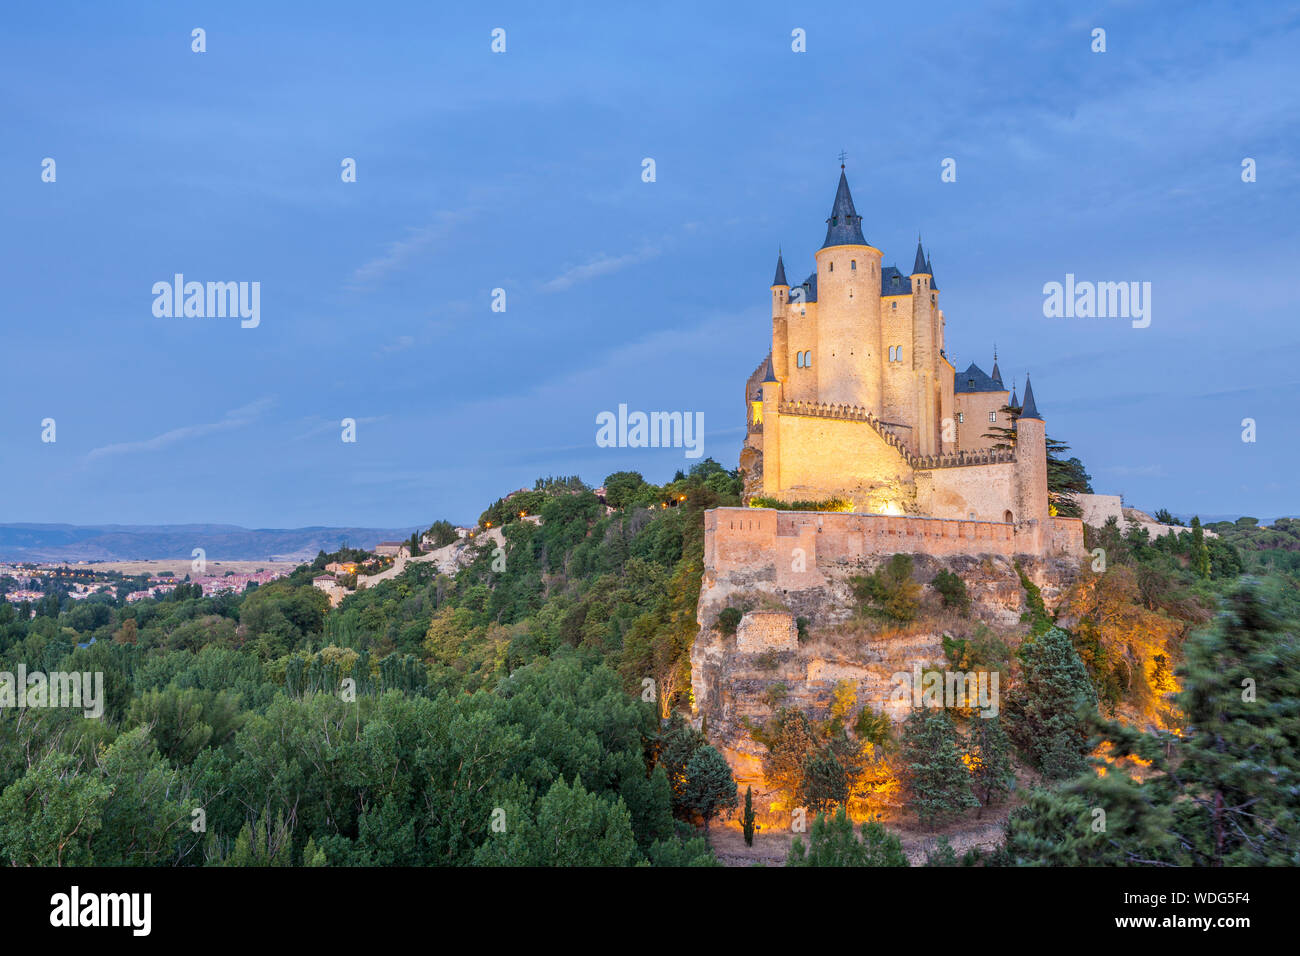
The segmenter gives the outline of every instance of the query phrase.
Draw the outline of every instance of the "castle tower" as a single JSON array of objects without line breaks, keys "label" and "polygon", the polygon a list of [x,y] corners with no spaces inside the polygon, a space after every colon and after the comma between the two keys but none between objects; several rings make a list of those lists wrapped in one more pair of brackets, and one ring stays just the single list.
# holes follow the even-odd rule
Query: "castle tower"
[{"label": "castle tower", "polygon": [[869,245],[863,235],[842,165],[841,173],[823,247],[816,252],[817,276],[817,315],[816,346],[811,357],[816,378],[818,402],[861,406],[879,415],[882,405],[882,378],[884,361],[880,322],[880,271],[881,251]]},{"label": "castle tower", "polygon": [[932,293],[930,267],[918,236],[918,245],[910,278],[912,289],[912,366],[915,392],[913,402],[916,413],[914,431],[917,453],[924,455],[936,454],[941,451],[937,373],[938,360],[937,325],[937,294]]},{"label": "castle tower", "polygon": [[771,360],[776,378],[783,381],[788,379],[789,344],[788,339],[788,305],[790,288],[786,278],[782,256],[779,249],[775,276],[771,287],[772,305],[773,343]]},{"label": "castle tower", "polygon": [[780,440],[779,405],[781,398],[781,385],[775,376],[772,359],[769,358],[764,379],[761,385],[763,409],[762,416],[764,424],[763,445],[763,470],[762,487],[764,495],[775,496],[781,491],[780,473],[780,457],[781,453]]},{"label": "castle tower", "polygon": [[1050,515],[1048,492],[1045,434],[1045,424],[1036,405],[1031,384],[1027,375],[1023,408],[1016,424],[1015,462],[1017,514],[1013,517],[1018,526],[1037,521],[1037,533],[1045,533]]}]

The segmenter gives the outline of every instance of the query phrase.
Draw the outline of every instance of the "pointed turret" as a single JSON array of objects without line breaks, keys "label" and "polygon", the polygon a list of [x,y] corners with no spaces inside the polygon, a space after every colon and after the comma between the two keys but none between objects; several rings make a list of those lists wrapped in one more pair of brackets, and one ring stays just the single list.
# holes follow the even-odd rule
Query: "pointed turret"
[{"label": "pointed turret", "polygon": [[927,254],[926,269],[931,278],[930,285],[932,290],[938,291],[938,287],[934,277],[933,267],[928,255]]},{"label": "pointed turret", "polygon": [[775,375],[771,354],[769,354],[766,365],[764,377],[761,384],[774,383],[778,381]]},{"label": "pointed turret", "polygon": [[920,236],[918,236],[918,244],[913,269],[912,275],[924,274],[925,275],[931,275],[929,265],[923,252]]},{"label": "pointed turret", "polygon": [[788,282],[786,278],[781,251],[779,249],[778,256],[778,260],[774,279],[772,285],[773,287],[780,286],[788,287]]},{"label": "pointed turret", "polygon": [[861,229],[861,218],[856,213],[844,170],[843,165],[831,214],[827,220],[828,228],[825,241],[822,248],[841,245],[867,245]]},{"label": "pointed turret", "polygon": [[1008,405],[1013,408],[1019,408],[1020,406],[1015,383],[1013,381],[1013,387],[1011,397]]},{"label": "pointed turret", "polygon": [[1034,419],[1042,422],[1043,418],[1037,409],[1029,377],[1027,374],[1026,381],[1026,393],[1024,398],[1024,402],[1020,416],[1021,419]]},{"label": "pointed turret", "polygon": [[991,377],[999,386],[1003,385],[1003,382],[998,363],[996,345],[994,348],[994,360],[992,370]]}]

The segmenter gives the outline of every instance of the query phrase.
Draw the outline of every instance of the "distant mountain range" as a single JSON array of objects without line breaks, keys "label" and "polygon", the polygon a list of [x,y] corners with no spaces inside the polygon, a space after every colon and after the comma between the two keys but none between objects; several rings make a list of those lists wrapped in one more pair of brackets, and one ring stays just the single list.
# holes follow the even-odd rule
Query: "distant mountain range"
[{"label": "distant mountain range", "polygon": [[249,529],[232,525],[206,524],[170,525],[80,525],[11,523],[0,525],[0,561],[30,561],[37,562],[114,561],[189,558],[195,548],[203,548],[208,560],[304,560],[313,558],[320,550],[335,551],[344,543],[351,547],[371,549],[380,541],[405,539],[424,528],[409,527],[393,529],[321,527],[290,529]]}]

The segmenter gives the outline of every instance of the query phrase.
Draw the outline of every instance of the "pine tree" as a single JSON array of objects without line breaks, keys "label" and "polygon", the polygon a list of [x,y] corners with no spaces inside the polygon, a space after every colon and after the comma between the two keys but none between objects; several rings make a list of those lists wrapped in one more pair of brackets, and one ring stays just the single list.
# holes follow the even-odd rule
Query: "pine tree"
[{"label": "pine tree", "polygon": [[808,847],[798,836],[793,840],[787,861],[788,866],[853,866],[888,867],[909,866],[898,837],[887,830],[878,821],[868,821],[861,825],[861,841],[855,837],[852,823],[842,805],[832,818],[819,813],[814,819],[809,836]]},{"label": "pine tree", "polygon": [[1067,632],[1053,626],[1037,637],[1026,641],[1019,651],[1020,673],[1008,696],[1006,711],[1011,737],[1029,763],[1049,778],[1069,777],[1087,767],[1089,715],[1096,713],[1097,700],[1096,692]]},{"label": "pine tree", "polygon": [[802,781],[799,790],[799,802],[815,813],[824,813],[833,807],[847,802],[849,789],[848,776],[844,766],[837,758],[832,749],[828,746],[808,755],[803,764]]},{"label": "pine tree", "polygon": [[712,747],[707,745],[700,748],[691,758],[686,769],[685,805],[704,818],[706,836],[711,819],[721,811],[734,808],[738,802],[736,785],[730,769],[724,758]]},{"label": "pine tree", "polygon": [[[1009,818],[1002,858],[1009,864],[1096,866],[1143,865],[1203,866],[1294,865],[1300,855],[1300,762],[1294,742],[1300,738],[1300,641],[1270,617],[1253,581],[1247,580],[1230,598],[1215,628],[1194,634],[1184,645],[1183,688],[1175,697],[1187,721],[1182,733],[1149,734],[1113,721],[1099,723],[1110,765],[1104,775],[1085,773],[1058,792],[1037,791]],[[1140,780],[1124,763],[1132,756],[1146,768]]]},{"label": "pine tree", "polygon": [[752,796],[752,787],[747,787],[742,818],[742,824],[743,834],[746,845],[752,847],[753,843],[755,828],[755,814],[753,809]]},{"label": "pine tree", "polygon": [[924,824],[946,819],[979,805],[970,787],[970,775],[963,761],[959,736],[946,710],[939,708],[921,708],[913,711],[904,724],[902,750],[902,776],[908,792],[910,805]]},{"label": "pine tree", "polygon": [[969,741],[970,751],[969,756],[973,791],[981,805],[981,810],[1012,790],[1015,780],[1011,759],[1011,745],[998,716],[974,719]]}]

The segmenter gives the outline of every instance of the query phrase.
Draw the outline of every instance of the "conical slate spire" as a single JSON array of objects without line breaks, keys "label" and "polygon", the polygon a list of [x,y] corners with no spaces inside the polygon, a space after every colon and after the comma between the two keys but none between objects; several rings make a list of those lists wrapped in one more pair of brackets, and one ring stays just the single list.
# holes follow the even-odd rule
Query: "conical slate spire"
[{"label": "conical slate spire", "polygon": [[770,352],[766,362],[765,375],[763,380],[763,384],[772,383],[778,381],[774,373],[774,368]]},{"label": "conical slate spire", "polygon": [[1013,381],[1013,388],[1009,404],[1011,408],[1016,408],[1020,407],[1015,383]]},{"label": "conical slate spire", "polygon": [[996,345],[994,348],[994,360],[992,369],[991,378],[1001,386],[1003,383],[998,363]]},{"label": "conical slate spire", "polygon": [[918,244],[913,269],[912,275],[923,274],[930,274],[928,263],[924,255],[920,238],[918,235]]},{"label": "conical slate spire", "polygon": [[1029,377],[1027,373],[1026,380],[1026,392],[1020,418],[1027,418],[1042,421],[1043,419],[1036,406]]},{"label": "conical slate spire", "polygon": [[935,280],[931,261],[927,254],[926,267],[926,272],[930,275],[931,279],[930,286],[932,290],[938,290],[937,283]]},{"label": "conical slate spire", "polygon": [[825,241],[822,248],[841,245],[867,245],[861,229],[861,217],[857,215],[844,171],[842,167],[831,216],[827,221],[828,227]]},{"label": "conical slate spire", "polygon": [[779,251],[775,275],[772,286],[789,286],[788,282],[786,278],[781,252]]}]

